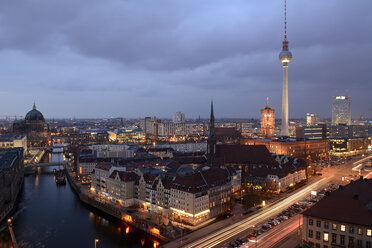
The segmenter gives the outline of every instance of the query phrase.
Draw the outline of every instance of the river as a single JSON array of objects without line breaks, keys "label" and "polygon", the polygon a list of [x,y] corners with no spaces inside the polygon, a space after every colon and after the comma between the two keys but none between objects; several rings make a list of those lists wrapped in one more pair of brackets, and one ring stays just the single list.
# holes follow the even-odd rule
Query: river
[{"label": "river", "polygon": [[[56,186],[53,175],[44,173],[49,172],[58,167],[49,167],[38,171],[36,175],[25,176],[23,188],[20,193],[19,198],[13,213],[14,218],[13,223],[15,235],[20,247],[34,248],[41,247],[88,247],[94,247],[94,240],[98,238],[97,248],[106,247],[126,247],[130,248],[143,247],[155,247],[159,246],[159,242],[149,235],[144,232],[134,228],[121,221],[116,219],[90,207],[82,203],[73,191],[68,182],[65,186]],[[6,223],[1,223],[0,228],[0,248],[5,248],[12,247],[10,236]],[[47,154],[43,157],[43,162],[61,160],[62,154]]]}]

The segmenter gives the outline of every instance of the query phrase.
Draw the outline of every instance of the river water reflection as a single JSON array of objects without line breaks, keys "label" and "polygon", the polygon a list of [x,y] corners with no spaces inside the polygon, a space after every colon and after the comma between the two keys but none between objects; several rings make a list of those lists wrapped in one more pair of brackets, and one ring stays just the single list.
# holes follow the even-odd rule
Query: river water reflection
[{"label": "river water reflection", "polygon": [[[30,175],[25,177],[23,189],[20,193],[19,201],[14,212],[14,229],[16,238],[21,247],[94,247],[94,239],[99,238],[97,248],[104,247],[155,247],[159,245],[159,242],[155,240],[149,235],[122,222],[90,207],[80,202],[68,183],[64,186],[56,186],[53,175],[44,173],[49,172],[58,167],[44,168],[35,175]],[[11,242],[9,233],[5,222],[0,227],[0,248],[5,247],[11,247]],[[44,162],[51,161],[55,161],[56,157],[49,154],[44,157]]]}]

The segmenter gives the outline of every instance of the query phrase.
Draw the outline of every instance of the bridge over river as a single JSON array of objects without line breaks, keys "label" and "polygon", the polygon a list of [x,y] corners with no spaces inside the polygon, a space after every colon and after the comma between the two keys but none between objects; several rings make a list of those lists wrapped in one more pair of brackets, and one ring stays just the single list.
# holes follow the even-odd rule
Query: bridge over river
[{"label": "bridge over river", "polygon": [[64,162],[55,162],[39,163],[31,163],[25,164],[25,168],[34,168],[41,167],[58,166],[64,166],[68,164],[70,162],[66,161],[62,161]]}]

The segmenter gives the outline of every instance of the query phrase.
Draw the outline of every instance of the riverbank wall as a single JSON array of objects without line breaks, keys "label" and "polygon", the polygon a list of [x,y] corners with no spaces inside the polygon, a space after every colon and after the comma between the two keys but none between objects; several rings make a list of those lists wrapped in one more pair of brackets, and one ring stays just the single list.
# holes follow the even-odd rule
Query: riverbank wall
[{"label": "riverbank wall", "polygon": [[77,180],[73,178],[70,173],[66,168],[66,175],[71,187],[75,192],[78,196],[80,200],[86,204],[114,217],[123,221],[130,225],[147,233],[154,237],[166,242],[170,241],[170,238],[161,235],[159,229],[147,221],[141,220],[137,218],[132,214],[125,211],[111,204],[99,201],[92,197],[90,197],[88,193],[84,192],[77,184]]},{"label": "riverbank wall", "polygon": [[24,167],[23,148],[4,149],[1,155],[7,159],[0,160],[0,166],[2,167],[0,170],[0,223],[10,214],[14,206],[17,199],[18,199],[19,193],[22,189],[24,178]]}]

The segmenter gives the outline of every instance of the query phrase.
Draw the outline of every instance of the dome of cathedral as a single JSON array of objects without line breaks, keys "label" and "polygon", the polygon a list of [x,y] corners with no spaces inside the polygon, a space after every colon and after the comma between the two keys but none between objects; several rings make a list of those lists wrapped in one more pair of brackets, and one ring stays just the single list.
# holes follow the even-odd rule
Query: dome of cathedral
[{"label": "dome of cathedral", "polygon": [[45,121],[45,120],[41,112],[37,110],[35,105],[34,103],[33,109],[26,114],[25,120],[28,121]]}]

